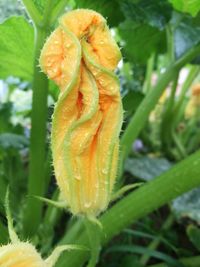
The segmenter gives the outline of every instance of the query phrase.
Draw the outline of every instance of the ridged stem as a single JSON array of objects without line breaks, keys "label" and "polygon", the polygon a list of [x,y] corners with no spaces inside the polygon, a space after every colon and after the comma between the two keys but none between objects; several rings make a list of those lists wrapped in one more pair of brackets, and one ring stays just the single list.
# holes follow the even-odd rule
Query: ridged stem
[{"label": "ridged stem", "polygon": [[[173,199],[187,191],[188,191],[200,185],[200,178],[199,174],[200,170],[200,151],[198,151],[173,167],[168,171],[164,173],[157,178],[149,182],[142,186],[137,190],[129,194],[117,203],[102,216],[100,218],[102,225],[104,238],[102,244],[105,244],[123,229],[132,224],[137,220],[145,216],[156,209],[169,202]],[[56,267],[66,267],[66,263],[68,267],[77,267],[82,266],[83,262],[88,258],[88,254],[81,252],[76,252],[76,254],[66,255],[61,258]],[[82,245],[89,246],[86,233],[84,230],[79,238],[70,242]],[[65,236],[61,242],[65,244]]]}]

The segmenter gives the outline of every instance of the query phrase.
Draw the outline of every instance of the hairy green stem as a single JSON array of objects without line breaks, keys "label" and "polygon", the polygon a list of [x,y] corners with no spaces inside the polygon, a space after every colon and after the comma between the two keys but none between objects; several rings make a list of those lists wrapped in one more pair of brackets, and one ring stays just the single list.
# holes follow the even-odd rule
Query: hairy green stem
[{"label": "hairy green stem", "polygon": [[[105,244],[123,229],[132,224],[137,220],[143,217],[176,197],[189,190],[200,185],[200,178],[199,174],[200,170],[200,151],[198,151],[173,167],[168,171],[164,173],[157,178],[147,183],[128,195],[117,203],[104,214],[100,218],[103,228],[103,232],[104,238],[102,244]],[[81,252],[76,252],[76,254],[64,255],[60,260],[56,266],[59,267],[66,267],[66,263],[68,267],[77,267],[82,266],[83,262],[88,258],[88,254]],[[89,246],[86,233],[84,230],[81,236],[77,239],[71,242],[81,245]],[[63,243],[65,236],[62,241]]]},{"label": "hairy green stem", "polygon": [[185,54],[177,61],[172,64],[165,72],[165,73],[160,76],[158,81],[156,85],[149,92],[146,96],[133,116],[129,124],[125,130],[121,140],[121,151],[122,161],[124,161],[128,155],[132,144],[144,126],[147,119],[151,111],[155,106],[166,87],[169,83],[174,77],[174,73],[178,72],[185,64],[189,62],[200,53],[200,45],[198,45]]},{"label": "hairy green stem", "polygon": [[[178,260],[186,266],[189,267],[199,267],[200,265],[200,256],[196,256],[194,257],[186,258],[182,258]],[[148,267],[168,267],[168,265],[164,263],[162,263],[158,264],[151,265]]]},{"label": "hairy green stem", "polygon": [[28,190],[28,196],[23,218],[24,228],[24,233],[26,237],[30,237],[36,232],[41,220],[42,202],[36,201],[32,196],[36,195],[39,196],[43,196],[44,192],[45,184],[45,166],[44,162],[46,161],[46,131],[47,109],[48,82],[47,78],[41,71],[38,65],[38,61],[41,49],[43,45],[46,38],[47,34],[46,30],[42,28],[35,28],[35,60],[34,64],[33,89],[33,97],[31,119],[32,124],[31,127],[30,150],[30,163],[29,167]]}]

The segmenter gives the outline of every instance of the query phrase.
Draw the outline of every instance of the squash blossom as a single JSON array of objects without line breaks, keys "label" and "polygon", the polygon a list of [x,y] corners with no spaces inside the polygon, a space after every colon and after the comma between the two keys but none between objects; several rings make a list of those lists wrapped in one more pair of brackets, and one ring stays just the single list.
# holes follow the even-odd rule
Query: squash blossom
[{"label": "squash blossom", "polygon": [[118,63],[121,58],[120,50],[112,37],[105,20],[102,16],[94,11],[85,9],[80,9],[69,12],[59,19],[59,25],[47,40],[41,52],[40,63],[42,69],[48,76],[52,80],[60,87],[60,93],[59,98],[54,110],[52,125],[52,132],[51,139],[54,169],[58,185],[70,209],[73,214],[98,215],[101,211],[105,210],[109,202],[116,176],[118,160],[119,141],[119,137],[122,121],[122,107],[119,82],[114,72]]},{"label": "squash blossom", "polygon": [[23,242],[19,242],[15,244],[10,244],[0,247],[0,267],[49,267],[46,262],[42,259],[40,255],[32,245],[28,243]]},{"label": "squash blossom", "polygon": [[56,247],[48,258],[44,260],[40,255],[32,244],[27,242],[21,242],[16,235],[17,240],[12,240],[11,244],[4,245],[0,247],[0,267],[51,267],[55,266],[56,263],[62,252],[68,250],[74,250],[78,249],[85,250],[83,247],[75,245],[64,245]]},{"label": "squash blossom", "polygon": [[195,84],[192,88],[192,92],[191,97],[186,107],[185,113],[185,117],[189,119],[190,118],[194,116],[195,116],[196,112],[200,109],[200,84]]},{"label": "squash blossom", "polygon": [[12,242],[6,245],[0,246],[0,267],[53,267],[56,263],[62,252],[68,250],[85,250],[85,248],[77,245],[62,245],[56,247],[48,258],[44,260],[32,244],[28,242],[24,242],[20,241],[16,233],[13,225],[13,221],[9,205],[9,190],[6,194],[5,204],[6,214],[8,225],[8,229],[9,237]]}]

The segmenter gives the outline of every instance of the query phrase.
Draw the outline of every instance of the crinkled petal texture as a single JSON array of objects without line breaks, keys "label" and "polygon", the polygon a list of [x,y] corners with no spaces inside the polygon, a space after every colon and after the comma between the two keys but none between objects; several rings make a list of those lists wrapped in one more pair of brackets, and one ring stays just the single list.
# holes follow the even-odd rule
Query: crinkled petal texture
[{"label": "crinkled petal texture", "polygon": [[48,267],[46,263],[42,259],[40,255],[32,245],[28,243],[21,242],[14,244],[10,244],[0,247],[0,267]]},{"label": "crinkled petal texture", "polygon": [[69,12],[60,19],[58,28],[50,35],[41,52],[40,63],[42,70],[60,87],[60,95],[54,111],[52,127],[52,142],[53,160],[57,182],[73,214],[78,214],[97,215],[107,207],[111,194],[116,175],[118,159],[119,137],[122,121],[122,107],[119,86],[119,82],[114,71],[121,57],[121,53],[108,28],[105,19],[99,14],[91,10],[83,9],[80,9]]}]

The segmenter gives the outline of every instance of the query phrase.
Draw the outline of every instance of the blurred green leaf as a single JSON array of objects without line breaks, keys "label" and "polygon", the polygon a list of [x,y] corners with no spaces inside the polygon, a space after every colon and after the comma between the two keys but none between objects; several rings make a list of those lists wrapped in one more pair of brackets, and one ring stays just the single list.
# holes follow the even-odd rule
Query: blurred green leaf
[{"label": "blurred green leaf", "polygon": [[199,224],[200,224],[200,188],[197,188],[175,199],[172,203],[172,209],[175,214],[178,218],[189,218],[195,221]]},{"label": "blurred green leaf", "polygon": [[160,29],[163,29],[169,20],[171,16],[172,9],[171,6],[167,0],[157,1],[159,0],[143,0],[138,3],[134,3],[132,0],[127,0],[129,1],[121,1],[121,3],[120,4],[126,18],[131,19],[136,22],[148,24],[153,27],[156,27]]},{"label": "blurred green leaf", "polygon": [[9,240],[8,235],[8,231],[6,227],[1,223],[3,222],[0,222],[0,246],[2,244],[6,244]]},{"label": "blurred green leaf", "polygon": [[159,251],[150,249],[145,247],[133,245],[120,245],[116,246],[113,246],[108,249],[107,248],[107,253],[110,252],[126,252],[140,254],[142,255],[145,254],[155,258],[160,259],[169,264],[169,266],[174,267],[185,267],[182,263],[174,259],[170,256],[166,254]]},{"label": "blurred green leaf", "polygon": [[4,149],[8,149],[12,148],[17,149],[21,149],[28,146],[29,142],[28,141],[24,136],[11,133],[3,133],[5,134],[0,134],[0,148]]},{"label": "blurred green leaf", "polygon": [[190,240],[195,247],[200,251],[200,229],[194,225],[191,224],[191,226],[190,224],[187,228],[187,234]]},{"label": "blurred green leaf", "polygon": [[123,107],[125,111],[125,115],[126,117],[129,116],[135,112],[142,100],[143,100],[144,96],[141,92],[134,91],[130,91],[123,97],[122,102],[123,100]]},{"label": "blurred green leaf", "polygon": [[75,8],[85,8],[92,9],[100,13],[107,19],[109,26],[115,26],[119,24],[124,18],[124,16],[120,8],[120,6],[117,0],[107,1],[109,0],[95,0],[97,1],[91,0],[87,0],[83,1],[81,0],[75,0],[76,4]]},{"label": "blurred green leaf", "polygon": [[8,102],[4,103],[0,103],[0,117],[1,115],[0,124],[0,133],[10,131],[12,128],[12,126],[10,122],[10,118],[12,109],[12,104],[11,102]]},{"label": "blurred green leaf", "polygon": [[136,177],[147,181],[152,179],[158,176],[169,169],[172,165],[167,159],[161,158],[156,158],[142,157],[140,158],[128,158],[125,164],[125,170],[132,174],[132,175]]},{"label": "blurred green leaf", "polygon": [[196,45],[200,42],[200,26],[195,25],[193,21],[189,18],[184,18],[175,30],[175,39],[174,37],[175,45],[175,53],[177,58],[181,57],[184,53],[185,53],[191,48]]},{"label": "blurred green leaf", "polygon": [[169,0],[169,2],[173,5],[175,9],[182,12],[191,14],[192,16],[196,16],[197,14],[200,10],[200,4],[199,0]]},{"label": "blurred green leaf", "polygon": [[139,23],[132,21],[130,19],[120,24],[119,29],[119,33],[122,39],[121,46],[122,44],[123,50],[122,48],[122,53],[124,53],[126,59],[133,62],[145,63],[149,57],[154,51],[159,50],[160,42],[163,41],[161,47],[163,50],[163,44],[165,43],[163,38],[165,38],[164,31],[161,31],[156,28],[151,26],[147,24]]},{"label": "blurred green leaf", "polygon": [[136,256],[132,255],[127,255],[122,258],[122,263],[118,266],[121,267],[128,267],[132,266],[136,267],[140,267],[144,266],[140,264],[138,258],[137,260]]},{"label": "blurred green leaf", "polygon": [[0,26],[0,59],[1,57],[0,64],[0,78],[5,78],[12,75],[13,76],[19,77],[26,80],[32,80],[33,68],[33,58],[34,46],[33,31],[33,27],[22,17],[11,17],[4,22]]}]

